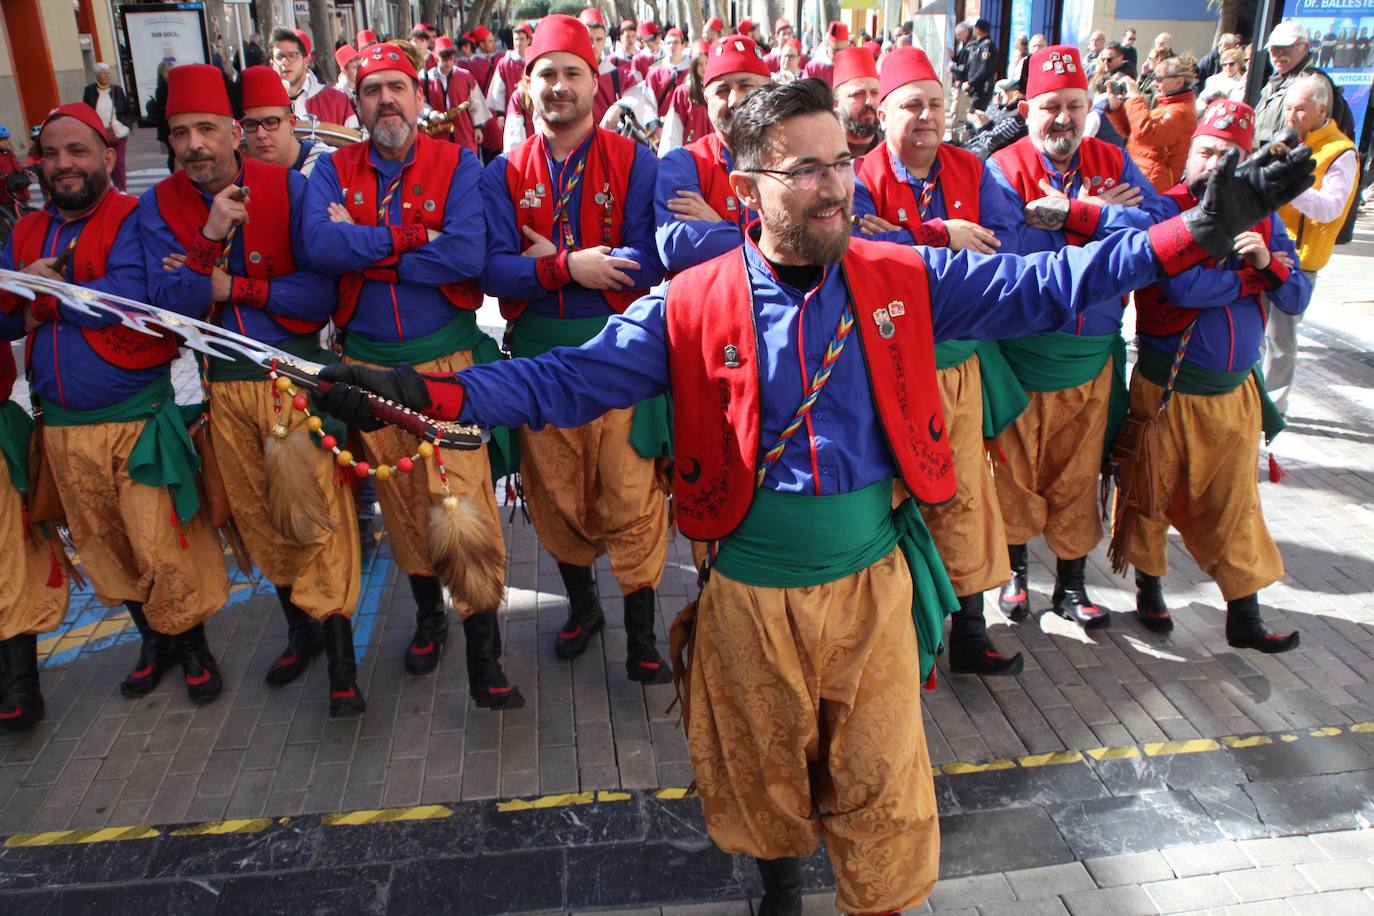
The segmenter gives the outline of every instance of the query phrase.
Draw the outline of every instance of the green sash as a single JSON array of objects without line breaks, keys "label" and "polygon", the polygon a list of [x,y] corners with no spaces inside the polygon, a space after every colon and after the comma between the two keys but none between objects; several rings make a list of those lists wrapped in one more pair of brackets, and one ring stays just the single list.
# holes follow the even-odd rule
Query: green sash
[{"label": "green sash", "polygon": [[[579,347],[599,334],[609,320],[609,316],[579,319],[559,319],[537,315],[526,309],[513,323],[510,348],[514,358],[534,358],[554,348],[564,346]],[[635,405],[630,436],[630,442],[640,456],[646,458],[673,457],[672,440],[672,413],[671,402],[666,394],[640,402]]]},{"label": "green sash", "polygon": [[1056,333],[998,341],[999,346],[1007,362],[1024,389],[1030,392],[1048,392],[1066,390],[1086,383],[1097,377],[1110,358],[1113,364],[1104,452],[1110,448],[1129,409],[1129,394],[1126,384],[1126,344],[1120,334],[1093,336]]},{"label": "green sash", "polygon": [[[207,358],[205,362],[207,380],[211,382],[250,381],[266,381],[267,369],[246,358],[230,360]],[[337,357],[330,351],[320,346],[318,332],[291,337],[273,346],[294,356],[327,365],[338,361]]]},{"label": "green sash", "polygon": [[28,459],[30,440],[35,425],[32,419],[17,402],[8,400],[0,404],[0,450],[8,470],[10,480],[15,489],[22,494],[28,491]]},{"label": "green sash", "polygon": [[[1175,389],[1178,393],[1199,396],[1215,396],[1232,392],[1253,375],[1261,403],[1261,423],[1266,443],[1271,443],[1286,426],[1286,422],[1268,394],[1259,363],[1248,369],[1231,372],[1210,369],[1193,364],[1184,359],[1175,382]],[[1138,349],[1136,368],[1145,378],[1162,388],[1166,386],[1173,356],[1149,345],[1140,345]]]},{"label": "green sash", "polygon": [[147,421],[128,458],[129,475],[136,482],[150,487],[166,486],[170,492],[178,519],[184,524],[194,517],[200,506],[195,477],[201,463],[187,432],[181,411],[176,404],[170,376],[164,374],[141,391],[122,401],[99,410],[78,412],[50,403],[43,403],[43,418],[46,425],[56,427]]},{"label": "green sash", "polygon": [[983,438],[994,439],[1015,420],[1029,403],[1028,397],[996,342],[954,340],[937,343],[935,347],[936,367],[940,369],[954,368],[976,355],[979,359],[982,394],[983,426]]},{"label": "green sash", "polygon": [[927,679],[943,646],[943,621],[959,605],[938,552],[913,500],[906,500],[895,511],[891,509],[892,481],[887,479],[853,492],[837,495],[813,496],[758,489],[748,514],[736,530],[720,542],[714,568],[724,575],[748,585],[770,588],[798,588],[820,585],[853,574],[879,560],[900,543],[913,583],[912,617],[918,636],[921,679]]}]

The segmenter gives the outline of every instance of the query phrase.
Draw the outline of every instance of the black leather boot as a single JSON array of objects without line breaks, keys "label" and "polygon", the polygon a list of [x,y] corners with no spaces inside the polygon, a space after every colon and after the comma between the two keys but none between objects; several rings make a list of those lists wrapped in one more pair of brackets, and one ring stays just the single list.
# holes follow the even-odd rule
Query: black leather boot
[{"label": "black leather boot", "polygon": [[1262,621],[1257,594],[1253,594],[1227,602],[1227,612],[1225,628],[1226,638],[1229,645],[1238,648],[1251,648],[1266,654],[1277,654],[1299,647],[1300,635],[1298,631],[1282,634],[1267,627]]},{"label": "black leather boot", "polygon": [[999,596],[999,609],[1013,622],[1022,622],[1030,616],[1030,606],[1028,594],[1028,550],[1025,544],[1009,545],[1008,552],[1012,576],[1010,581],[1002,587]]},{"label": "black leather boot", "polygon": [[952,673],[991,676],[1014,676],[1021,673],[1024,664],[1021,652],[1009,658],[997,651],[987,637],[982,593],[958,597],[960,609],[953,614],[949,644],[949,664]]},{"label": "black leather boot", "polygon": [[802,887],[800,861],[796,856],[769,860],[755,858],[761,875],[764,893],[757,912],[758,916],[800,916],[802,909],[801,891]]},{"label": "black leather boot", "polygon": [[495,610],[476,612],[462,620],[466,643],[466,653],[471,695],[477,707],[497,710],[522,708],[526,703],[518,688],[507,680],[500,663],[502,648],[498,617]]},{"label": "black leather boot", "polygon": [[413,675],[425,674],[433,670],[439,662],[448,635],[448,619],[442,586],[436,577],[410,574],[409,581],[416,604],[416,631],[406,651],[404,661],[406,671]]},{"label": "black leather boot", "polygon": [[656,602],[654,588],[646,587],[624,597],[627,650],[626,668],[629,679],[646,684],[660,684],[670,682],[672,677],[670,666],[663,661],[656,648],[654,624]]},{"label": "black leather boot", "polygon": [[322,627],[323,646],[326,654],[330,689],[329,713],[331,717],[360,714],[366,709],[366,702],[356,680],[357,671],[352,627],[349,618],[342,614],[335,614],[327,618]]},{"label": "black leather boot", "polygon": [[1111,620],[1108,610],[1095,605],[1086,592],[1085,581],[1086,556],[1071,560],[1057,559],[1056,586],[1053,595],[1053,609],[1055,613],[1088,629],[1108,628]]},{"label": "black leather boot", "polygon": [[147,619],[141,602],[126,601],[125,606],[141,636],[140,654],[135,666],[120,685],[121,694],[128,697],[139,697],[147,694],[157,686],[164,671],[177,661],[178,653],[175,637],[160,633],[153,629]]},{"label": "black leather boot", "polygon": [[592,637],[604,627],[604,615],[597,594],[592,567],[559,563],[558,568],[564,583],[570,606],[569,615],[555,641],[555,653],[559,659],[569,660],[580,656],[586,649]]},{"label": "black leather boot", "polygon": [[1139,620],[1146,628],[1156,632],[1165,633],[1172,631],[1174,625],[1163,594],[1161,577],[1147,574],[1137,570],[1135,574],[1135,581],[1137,586],[1136,607]]},{"label": "black leather boot", "polygon": [[21,634],[0,642],[0,664],[3,668],[3,675],[0,679],[0,731],[14,733],[28,731],[45,716],[45,706],[40,690],[37,651],[37,637],[32,634]]},{"label": "black leather boot", "polygon": [[209,648],[203,624],[198,624],[175,638],[179,659],[185,678],[188,695],[191,701],[198,705],[214,699],[222,690],[222,679],[215,659]]},{"label": "black leather boot", "polygon": [[320,624],[291,602],[291,589],[287,587],[277,587],[277,592],[288,628],[287,646],[266,673],[265,679],[270,685],[279,686],[293,682],[305,669],[310,659],[319,654],[324,649],[324,639]]}]

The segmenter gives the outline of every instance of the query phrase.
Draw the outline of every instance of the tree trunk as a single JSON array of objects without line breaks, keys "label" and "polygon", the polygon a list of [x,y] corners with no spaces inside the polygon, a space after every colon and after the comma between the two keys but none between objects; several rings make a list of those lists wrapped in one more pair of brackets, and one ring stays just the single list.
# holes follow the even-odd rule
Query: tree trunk
[{"label": "tree trunk", "polygon": [[255,5],[256,14],[255,19],[256,31],[260,34],[263,48],[270,57],[271,51],[270,37],[273,30],[277,27],[280,20],[276,0],[256,0]]},{"label": "tree trunk", "polygon": [[332,33],[332,20],[326,0],[309,0],[310,31],[312,35],[312,44],[321,79],[327,85],[331,85],[335,82],[338,72],[333,52],[334,37]]},{"label": "tree trunk", "polygon": [[463,32],[471,31],[475,26],[484,22],[488,15],[493,5],[494,0],[477,0],[472,9],[463,20]]},{"label": "tree trunk", "polygon": [[442,30],[441,15],[441,0],[423,0],[421,7],[422,20],[432,28]]}]

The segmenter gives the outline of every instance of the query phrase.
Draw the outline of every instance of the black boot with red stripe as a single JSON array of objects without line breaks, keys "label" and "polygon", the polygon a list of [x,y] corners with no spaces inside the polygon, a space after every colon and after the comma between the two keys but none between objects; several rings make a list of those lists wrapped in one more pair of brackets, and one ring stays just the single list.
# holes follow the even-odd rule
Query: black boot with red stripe
[{"label": "black boot with red stripe", "polygon": [[1028,592],[1028,553],[1026,544],[1007,545],[1012,574],[1012,578],[1001,590],[999,596],[999,609],[1013,622],[1021,622],[1030,616],[1030,606]]},{"label": "black boot with red stripe", "polygon": [[630,680],[648,684],[662,684],[672,681],[671,667],[660,657],[656,647],[654,624],[656,602],[654,588],[646,587],[624,596],[627,651],[626,668]]},{"label": "black boot with red stripe", "polygon": [[1057,579],[1053,597],[1053,612],[1088,629],[1098,629],[1110,627],[1111,619],[1108,609],[1096,605],[1087,594],[1085,582],[1086,556],[1071,560],[1057,559]]},{"label": "black boot with red stripe", "polygon": [[32,634],[22,634],[0,641],[0,689],[0,732],[15,733],[28,731],[45,716],[44,701],[40,691],[37,652],[37,637]]},{"label": "black boot with red stripe", "polygon": [[987,637],[982,592],[957,598],[961,609],[953,613],[949,646],[949,662],[951,673],[988,676],[1014,676],[1021,673],[1024,664],[1021,652],[1009,657],[997,651]]},{"label": "black boot with red stripe", "polygon": [[569,615],[558,635],[554,646],[557,657],[564,660],[571,660],[584,653],[592,637],[604,627],[604,614],[598,598],[592,567],[559,563],[558,568],[567,593],[570,607]]},{"label": "black boot with red stripe", "polygon": [[416,602],[416,630],[404,657],[405,670],[411,675],[429,674],[438,665],[448,634],[447,610],[442,587],[438,578],[432,576],[410,575],[409,580],[413,596]]},{"label": "black boot with red stripe", "polygon": [[799,857],[785,857],[775,859],[755,859],[762,881],[764,893],[757,911],[758,916],[802,916],[802,878]]},{"label": "black boot with red stripe", "polygon": [[268,670],[265,679],[270,685],[281,686],[294,681],[305,669],[310,659],[319,654],[325,648],[321,625],[291,601],[291,589],[287,587],[276,587],[285,620],[288,626],[288,639],[287,646]]},{"label": "black boot with red stripe", "polygon": [[1172,631],[1174,625],[1163,594],[1161,577],[1147,574],[1137,570],[1135,577],[1137,588],[1137,614],[1140,621],[1146,628],[1156,632],[1165,633]]},{"label": "black boot with red stripe", "polygon": [[326,654],[330,692],[329,712],[331,717],[362,714],[366,708],[366,702],[356,680],[357,670],[352,628],[349,618],[342,614],[334,614],[325,620],[322,628],[323,646]]},{"label": "black boot with red stripe", "polygon": [[156,687],[164,671],[176,663],[178,654],[176,638],[160,633],[153,629],[147,619],[141,602],[126,601],[125,606],[141,636],[140,655],[134,667],[119,686],[123,696],[134,698],[144,696]]},{"label": "black boot with red stripe", "polygon": [[198,705],[208,702],[218,696],[222,688],[222,679],[215,659],[209,648],[203,624],[198,624],[175,638],[179,660],[184,674],[188,695],[192,702]]},{"label": "black boot with red stripe", "polygon": [[509,682],[501,667],[502,644],[497,614],[494,609],[475,613],[463,619],[471,696],[478,707],[496,710],[518,709],[526,704],[518,688]]},{"label": "black boot with red stripe", "polygon": [[1226,638],[1229,645],[1238,648],[1251,648],[1266,654],[1277,654],[1299,647],[1300,633],[1295,631],[1285,634],[1272,630],[1264,624],[1261,618],[1257,593],[1247,596],[1227,602],[1227,613],[1225,627]]}]

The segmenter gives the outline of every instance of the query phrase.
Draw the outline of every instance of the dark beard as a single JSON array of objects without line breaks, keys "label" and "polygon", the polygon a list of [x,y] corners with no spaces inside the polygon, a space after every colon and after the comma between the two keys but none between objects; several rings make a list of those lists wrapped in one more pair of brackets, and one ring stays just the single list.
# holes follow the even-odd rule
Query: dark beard
[{"label": "dark beard", "polygon": [[62,192],[55,189],[44,175],[40,182],[59,209],[71,212],[79,212],[87,210],[105,193],[109,185],[109,174],[101,170],[84,176],[80,186],[75,192]]},{"label": "dark beard", "polygon": [[854,137],[866,139],[874,136],[878,133],[879,123],[876,116],[876,110],[871,106],[866,106],[860,113],[872,112],[874,117],[871,123],[866,124],[851,117],[847,110],[841,110],[839,113],[842,125],[847,134]]},{"label": "dark beard", "polygon": [[852,204],[848,201],[838,202],[825,202],[810,208],[803,218],[815,212],[840,206],[842,210],[840,225],[843,230],[832,236],[820,235],[810,232],[803,221],[794,221],[786,211],[764,211],[763,221],[777,241],[778,247],[802,258],[806,263],[814,265],[826,265],[838,263],[846,253],[851,236],[850,229],[852,222]]}]

